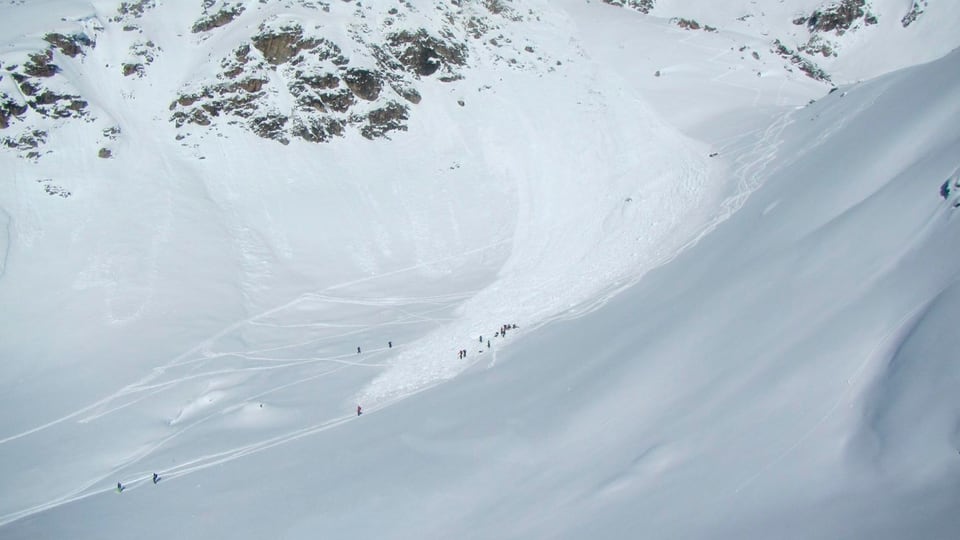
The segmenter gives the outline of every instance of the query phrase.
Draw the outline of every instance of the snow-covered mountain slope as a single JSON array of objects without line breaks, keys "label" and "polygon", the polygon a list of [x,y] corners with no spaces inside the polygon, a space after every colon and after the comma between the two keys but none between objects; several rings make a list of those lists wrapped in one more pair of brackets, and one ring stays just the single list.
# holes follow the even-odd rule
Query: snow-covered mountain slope
[{"label": "snow-covered mountain slope", "polygon": [[[798,1],[740,19],[712,3],[657,2],[649,14],[594,2],[556,2],[266,2],[10,3],[0,59],[8,149],[0,153],[7,180],[0,185],[0,406],[8,413],[0,428],[0,528],[5,538],[101,537],[106,530],[145,537],[584,537],[621,537],[643,530],[653,537],[946,537],[953,530],[958,439],[951,323],[956,313],[958,168],[958,55],[832,91],[778,53],[772,42],[823,5]],[[941,55],[952,47],[939,29],[957,15],[939,2],[905,28],[872,25],[845,32],[836,60],[822,64],[838,81],[882,73]],[[881,58],[849,37],[894,35],[898,54]],[[718,31],[682,29],[683,11]],[[492,336],[503,323],[519,323],[505,338]],[[893,12],[874,2],[879,22]]]}]

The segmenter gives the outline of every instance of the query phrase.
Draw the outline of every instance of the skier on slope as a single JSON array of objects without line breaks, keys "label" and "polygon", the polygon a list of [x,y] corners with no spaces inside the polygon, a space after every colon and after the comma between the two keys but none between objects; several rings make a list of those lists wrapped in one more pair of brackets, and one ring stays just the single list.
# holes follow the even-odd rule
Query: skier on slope
[{"label": "skier on slope", "polygon": [[360,405],[358,405],[357,408],[357,416],[360,416],[362,413],[362,409]]},{"label": "skier on slope", "polygon": [[117,485],[117,492],[120,493],[124,490],[124,487],[121,482],[118,482]]},{"label": "skier on slope", "polygon": [[152,477],[153,484],[157,484],[159,480],[159,476],[157,473],[153,473],[153,479]]}]

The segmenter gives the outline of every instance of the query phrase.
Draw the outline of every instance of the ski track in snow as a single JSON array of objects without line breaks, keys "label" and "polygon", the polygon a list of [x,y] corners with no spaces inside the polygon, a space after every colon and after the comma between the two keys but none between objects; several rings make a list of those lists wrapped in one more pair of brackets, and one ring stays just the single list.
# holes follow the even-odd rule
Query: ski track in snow
[{"label": "ski track in snow", "polygon": [[[153,471],[123,474],[124,470],[147,458],[183,434],[204,423],[234,411],[245,404],[276,392],[334,374],[348,368],[383,368],[383,363],[350,361],[345,359],[357,356],[351,353],[329,356],[289,358],[276,358],[260,355],[316,344],[315,340],[251,350],[214,353],[212,349],[219,340],[249,325],[264,325],[282,328],[302,328],[318,324],[270,324],[262,321],[296,307],[307,301],[335,304],[350,304],[375,308],[405,306],[413,303],[437,306],[418,313],[400,312],[421,322],[444,322],[428,316],[431,312],[447,310],[469,296],[470,292],[418,297],[390,297],[373,299],[336,297],[327,293],[362,283],[393,276],[447,260],[460,258],[496,248],[508,242],[503,240],[452,256],[329,286],[319,291],[303,293],[293,300],[237,322],[202,341],[164,366],[157,367],[147,376],[89,405],[49,422],[0,439],[2,445],[40,432],[72,419],[80,423],[90,423],[140,402],[188,381],[260,371],[275,370],[312,364],[336,364],[334,368],[273,387],[242,398],[233,398],[231,404],[190,421],[172,433],[121,461],[104,474],[84,482],[77,488],[47,502],[0,517],[0,526],[33,514],[98,494],[112,492],[115,488],[93,488],[109,482],[109,478],[135,478],[127,481],[133,487],[143,480],[149,480]],[[326,430],[352,419],[351,415],[320,422],[288,433],[195,459],[171,468],[158,471],[166,479],[172,479]],[[262,362],[272,365],[219,369],[189,374],[167,380],[157,380],[171,371],[229,357]],[[336,325],[317,323],[326,328],[353,328],[353,331],[320,338],[326,340],[360,333],[385,326],[405,323],[401,320],[378,325]],[[387,351],[387,346],[366,351],[370,355]],[[366,408],[364,414],[370,414],[384,406]],[[401,349],[403,345],[397,344],[392,348]]]},{"label": "ski track in snow", "polygon": [[[316,365],[324,370],[244,397],[231,396],[230,403],[181,423],[178,416],[171,423],[177,429],[114,464],[107,472],[89,478],[66,493],[42,503],[1,516],[0,526],[66,504],[113,491],[111,478],[125,480],[126,490],[137,489],[152,477],[153,470],[128,471],[174,441],[198,427],[234,411],[255,399],[349,369],[384,368],[387,363],[351,361],[352,353],[313,356],[296,354],[298,350],[389,326],[412,324],[461,322],[450,326],[448,333],[480,324],[468,318],[431,317],[476,296],[483,291],[416,297],[357,298],[336,296],[329,293],[491,250],[514,241],[509,238],[457,254],[332,285],[317,291],[303,293],[290,301],[238,321],[203,340],[134,383],[128,384],[111,394],[59,418],[0,439],[0,446],[32,435],[72,420],[84,424],[96,421],[191,381]],[[765,129],[738,136],[733,146],[759,133],[758,140],[735,159],[731,179],[735,181],[733,194],[720,201],[719,209],[680,244],[643,262],[640,268],[617,277],[616,281],[586,303],[530,313],[523,330],[528,331],[555,321],[583,316],[602,307],[615,295],[639,281],[647,272],[668,263],[694,245],[740,209],[752,193],[761,185],[782,144],[781,133],[792,121],[789,113],[781,115]],[[195,457],[170,468],[156,470],[165,482],[338,427],[359,417],[350,414],[326,419],[276,436]],[[310,303],[396,309],[401,316],[380,325],[320,322],[281,322],[270,320]],[[113,304],[128,299],[108,297],[109,314],[117,323],[138,317],[154,296],[159,248],[170,239],[173,218],[171,192],[166,190],[159,231],[151,237],[147,251],[146,292],[133,307]],[[218,351],[216,346],[231,336],[251,327],[278,329],[320,329],[340,331],[293,343],[242,350]],[[227,204],[228,221],[241,256],[245,281],[259,281],[271,269],[263,261],[263,242],[253,230],[245,227],[236,207]],[[369,415],[446,381],[437,377],[412,389],[403,388],[400,392],[364,410]],[[842,397],[813,428],[734,491],[738,493],[800,445],[839,407]],[[706,172],[692,163],[683,163],[678,180],[683,188],[695,192],[705,182]],[[486,357],[474,353],[458,367],[457,374],[486,359],[488,369],[497,365],[497,348],[493,348]],[[724,81],[726,85],[753,92],[755,106],[762,95],[761,90]],[[285,246],[282,233],[268,226],[273,246]],[[0,208],[0,225],[9,237],[10,217]],[[0,256],[0,278],[2,278],[9,244],[8,239]],[[228,361],[254,364],[240,367],[219,367],[215,364]],[[412,304],[437,306],[432,309],[410,311],[403,308]],[[708,60],[717,63],[729,51],[709,49],[717,54]],[[161,166],[170,178],[178,177],[165,159]],[[233,193],[228,183],[218,184],[228,200]],[[674,215],[665,216],[664,220],[683,219],[683,207]],[[469,335],[444,336],[446,339],[471,341]],[[373,355],[386,352],[385,346],[364,351]],[[715,83],[733,73],[725,72],[713,78]],[[494,301],[503,299],[502,293],[488,295]],[[272,215],[266,212],[267,225],[273,225]],[[292,357],[273,356],[290,351]],[[694,38],[689,32],[683,41]],[[855,375],[868,363],[869,357]]]},{"label": "ski track in snow", "polygon": [[793,110],[778,116],[767,128],[761,128],[736,137],[736,141],[729,146],[720,148],[725,155],[741,141],[761,132],[760,137],[733,161],[735,165],[730,176],[736,181],[736,188],[733,194],[726,198],[720,203],[718,212],[695,234],[685,243],[673,252],[659,258],[638,272],[618,282],[611,288],[596,297],[593,301],[573,308],[545,319],[537,327],[556,321],[575,319],[599,309],[620,293],[639,282],[649,271],[667,264],[695,245],[738,211],[762,184],[772,171],[767,170],[769,165],[776,157],[783,142],[782,133],[793,121]]},{"label": "ski track in snow", "polygon": [[[251,401],[281,390],[350,368],[382,368],[387,364],[345,360],[356,356],[350,353],[331,356],[308,356],[293,358],[274,358],[267,354],[314,345],[320,341],[357,334],[387,325],[405,324],[404,320],[391,321],[381,325],[314,323],[279,324],[267,320],[309,302],[377,307],[399,307],[412,303],[437,305],[436,311],[442,311],[474,295],[470,292],[420,297],[351,298],[334,296],[329,293],[356,285],[394,276],[446,261],[458,259],[493,249],[513,240],[506,239],[451,256],[332,285],[318,291],[303,293],[290,301],[236,322],[205,339],[167,364],[156,368],[147,376],[87,406],[52,421],[1,439],[1,445],[42,431],[69,420],[85,423],[93,422],[188,381],[316,364],[336,364],[337,367],[242,398],[232,400],[232,404],[192,420],[172,433],[121,461],[106,473],[90,479],[77,488],[47,502],[0,517],[0,526],[33,514],[95,495],[114,491],[114,487],[94,488],[108,483],[110,478],[128,478],[128,489],[136,488],[151,477],[152,471],[124,472],[199,425],[220,417]],[[621,279],[592,302],[533,319],[523,330],[531,330],[555,321],[579,317],[600,308],[618,293],[634,284],[652,269],[666,264],[691,247],[740,209],[749,197],[762,183],[769,164],[776,156],[782,141],[779,136],[791,122],[791,113],[781,115],[762,132],[757,141],[735,159],[731,178],[737,183],[733,193],[720,203],[719,211],[686,242],[676,249],[659,257],[636,273]],[[197,458],[170,468],[156,471],[167,481],[331,429],[357,417],[349,415],[327,420],[280,435]],[[213,352],[218,341],[248,326],[260,326],[278,328],[338,328],[351,331],[295,343],[243,351]],[[268,365],[217,369],[188,374],[167,380],[158,380],[175,370],[227,358],[260,362]],[[447,378],[437,378],[425,384],[406,389],[365,409],[365,414],[371,414],[444,382]],[[789,453],[789,449],[740,486],[736,493]],[[460,366],[459,373],[481,361],[485,357],[474,353]],[[686,171],[682,182],[697,182],[688,175],[693,174],[702,181],[703,172]],[[422,321],[444,322],[429,318],[427,312],[407,314]],[[488,369],[496,365],[496,349],[492,349],[487,362]],[[369,349],[370,354],[384,352],[387,348]]]}]

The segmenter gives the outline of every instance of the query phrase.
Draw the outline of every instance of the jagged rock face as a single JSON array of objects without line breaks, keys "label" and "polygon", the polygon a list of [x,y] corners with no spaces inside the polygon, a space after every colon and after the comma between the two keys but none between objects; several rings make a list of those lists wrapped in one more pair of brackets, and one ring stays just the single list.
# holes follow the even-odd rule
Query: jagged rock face
[{"label": "jagged rock face", "polygon": [[927,0],[914,0],[911,5],[910,9],[901,20],[901,25],[905,28],[914,22],[924,11],[927,6]]},{"label": "jagged rock face", "polygon": [[382,82],[378,74],[372,71],[363,69],[348,69],[343,77],[343,80],[352,93],[364,100],[372,101],[377,99],[382,89]]},{"label": "jagged rock face", "polygon": [[864,9],[866,5],[866,0],[842,0],[840,2],[815,11],[809,16],[794,20],[794,24],[805,24],[811,32],[833,32],[840,36],[852,27],[856,20],[863,18],[866,24],[875,24],[877,21],[876,17]]},{"label": "jagged rock face", "polygon": [[197,33],[206,32],[226,25],[234,20],[245,11],[245,5],[241,3],[222,3],[212,0],[205,0],[203,4],[203,15],[194,24],[192,28],[192,33]]},{"label": "jagged rock face", "polygon": [[[221,61],[222,70],[217,77],[220,82],[203,85],[199,91],[183,93],[171,105],[172,119],[178,128],[190,123],[202,126],[211,125],[217,117],[226,117],[229,123],[243,124],[260,136],[287,143],[292,136],[312,142],[321,142],[343,134],[347,126],[356,125],[365,137],[383,136],[391,131],[404,129],[408,109],[397,101],[403,95],[384,96],[384,77],[376,71],[352,66],[338,45],[322,37],[306,35],[303,27],[297,24],[284,23],[278,26],[263,24],[259,32]],[[296,104],[292,114],[281,113],[271,104],[267,89],[287,92]],[[375,103],[379,108],[364,111],[357,107],[359,101]],[[283,88],[270,88],[275,78],[285,83]],[[280,77],[271,77],[270,72],[276,72]]]},{"label": "jagged rock face", "polygon": [[645,14],[650,12],[654,6],[654,0],[601,0],[605,3],[612,5],[631,8]]},{"label": "jagged rock face", "polygon": [[82,34],[77,34],[68,36],[58,33],[51,33],[44,36],[45,40],[62,53],[72,58],[76,57],[83,52],[85,48],[91,48],[95,45],[90,38]]},{"label": "jagged rock face", "polygon": [[[65,118],[86,116],[88,103],[77,94],[54,90],[51,86],[63,88],[72,86],[62,80],[61,69],[55,62],[55,52],[59,52],[71,58],[83,54],[84,49],[94,45],[93,41],[85,35],[66,36],[61,34],[48,34],[43,38],[50,45],[46,49],[33,53],[28,53],[23,64],[8,64],[4,66],[5,75],[15,82],[18,94],[0,93],[0,129],[8,129],[31,111],[44,118]],[[3,141],[7,147],[27,147],[34,148],[45,139],[25,133],[24,143],[20,144],[18,136],[9,136]]]},{"label": "jagged rock face", "polygon": [[[312,142],[322,142],[344,134],[351,126],[368,138],[383,137],[394,131],[405,130],[411,106],[420,103],[421,95],[416,89],[417,81],[429,78],[444,82],[460,79],[468,60],[467,25],[476,30],[476,15],[457,21],[451,15],[447,17],[461,26],[449,24],[440,36],[423,29],[392,29],[393,25],[404,18],[402,9],[413,9],[402,2],[399,7],[389,8],[382,38],[375,40],[367,39],[368,29],[360,24],[350,32],[351,42],[338,44],[324,35],[321,24],[311,29],[297,20],[276,16],[263,22],[254,34],[243,40],[231,53],[220,59],[216,79],[189,83],[170,105],[171,120],[178,129],[189,125],[210,126],[220,122],[244,126],[260,136],[286,143],[294,136]],[[487,1],[489,13],[511,15],[510,10],[499,2]],[[278,96],[290,96],[295,106],[282,110],[275,104]],[[317,10],[328,11],[328,5],[321,2]],[[497,27],[492,22],[483,26],[487,30]]]},{"label": "jagged rock face", "polygon": [[830,76],[814,63],[804,58],[792,50],[778,39],[774,41],[772,52],[788,60],[800,70],[813,79],[828,82],[830,81]]},{"label": "jagged rock face", "polygon": [[[877,18],[869,10],[869,6],[866,0],[842,0],[816,10],[808,16],[800,17],[793,20],[793,24],[806,26],[810,33],[809,41],[798,45],[797,52],[812,56],[833,57],[837,56],[838,43],[828,36],[841,36],[859,26],[858,21],[863,21],[863,25],[868,26],[877,23]],[[821,69],[806,69],[804,64],[794,61],[806,72],[812,77],[827,80],[819,73]],[[802,59],[807,64],[814,65],[810,59]]]},{"label": "jagged rock face", "polygon": [[455,67],[466,65],[466,47],[462,44],[450,43],[429,35],[424,30],[414,34],[403,32],[389,36],[389,48],[404,67],[411,72],[423,77],[430,76],[442,69],[443,76],[441,80],[455,80],[457,76]]}]

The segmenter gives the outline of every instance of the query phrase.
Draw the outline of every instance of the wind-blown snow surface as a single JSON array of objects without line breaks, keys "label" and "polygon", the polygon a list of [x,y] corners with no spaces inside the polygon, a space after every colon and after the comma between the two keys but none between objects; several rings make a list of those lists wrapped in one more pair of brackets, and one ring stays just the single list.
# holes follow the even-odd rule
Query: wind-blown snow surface
[{"label": "wind-blown snow surface", "polygon": [[[506,71],[480,62],[459,83],[427,85],[408,132],[378,143],[350,137],[324,145],[270,145],[235,131],[183,151],[144,100],[124,111],[142,139],[128,139],[113,161],[91,163],[65,143],[33,166],[2,157],[14,180],[3,185],[0,355],[3,359],[0,516],[2,537],[308,537],[881,537],[949,538],[960,526],[956,513],[960,438],[957,351],[957,196],[940,188],[960,168],[960,54],[832,93],[806,108],[793,108],[827,89],[786,72],[757,78],[730,48],[744,36],[682,34],[668,24],[602,6],[565,2],[545,12],[539,40],[567,66],[552,72]],[[68,181],[74,196],[63,202],[36,190],[35,177]],[[522,328],[486,349],[476,338],[514,321]],[[637,49],[669,42],[654,58],[637,59]],[[368,414],[353,415],[357,398]]]}]

